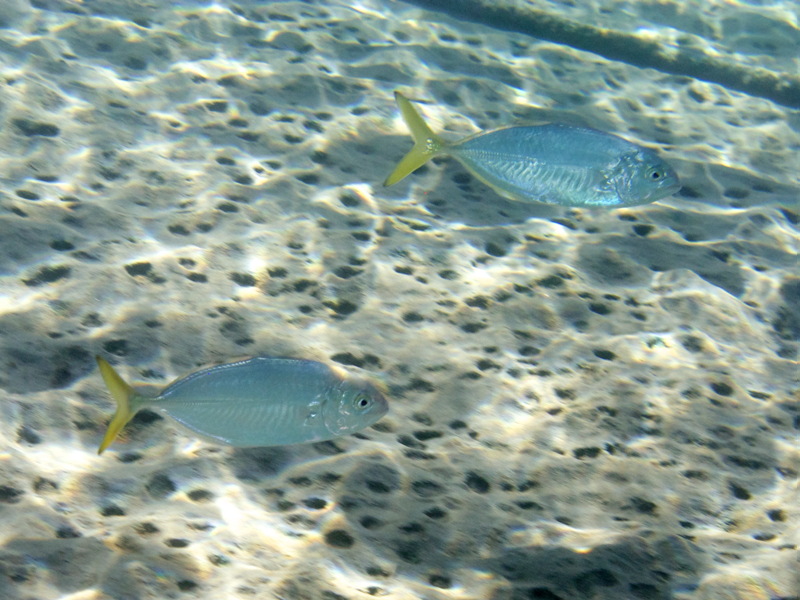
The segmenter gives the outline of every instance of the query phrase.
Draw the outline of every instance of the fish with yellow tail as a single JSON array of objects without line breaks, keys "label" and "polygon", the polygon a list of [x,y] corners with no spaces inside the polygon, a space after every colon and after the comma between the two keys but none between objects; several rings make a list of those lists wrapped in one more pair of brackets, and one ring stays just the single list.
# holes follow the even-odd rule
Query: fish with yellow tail
[{"label": "fish with yellow tail", "polygon": [[124,381],[107,361],[98,356],[96,360],[105,383],[117,404],[117,408],[98,450],[98,455],[106,450],[124,427],[138,411],[145,408],[165,414],[200,436],[224,444],[237,447],[273,446],[323,441],[357,432],[375,423],[388,412],[388,404],[384,396],[372,383],[351,377],[317,361],[286,358],[258,357],[208,368],[195,372],[170,384],[156,398],[142,395]]},{"label": "fish with yellow tail", "polygon": [[399,92],[394,92],[397,104],[414,140],[414,148],[405,155],[385,181],[385,187],[397,183],[435,156],[447,154],[457,159],[471,173],[503,196],[516,200],[540,202],[572,207],[618,207],[640,205],[660,200],[677,192],[681,186],[675,171],[654,152],[611,134],[588,128],[562,124],[506,127],[476,134],[452,143],[446,142],[431,130],[409,100]]}]

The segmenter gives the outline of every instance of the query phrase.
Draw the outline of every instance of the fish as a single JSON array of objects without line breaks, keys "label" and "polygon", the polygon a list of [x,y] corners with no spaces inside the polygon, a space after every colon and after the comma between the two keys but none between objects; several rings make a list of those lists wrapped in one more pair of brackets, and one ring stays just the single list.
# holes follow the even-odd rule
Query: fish
[{"label": "fish", "polygon": [[202,438],[235,447],[274,446],[324,441],[359,431],[375,423],[388,412],[388,403],[384,395],[373,383],[344,374],[320,362],[301,359],[260,356],[199,370],[173,382],[154,397],[139,393],[124,380],[105,359],[97,355],[96,360],[103,379],[117,407],[97,452],[101,455],[112,443],[124,427],[138,411],[145,408],[165,414]]},{"label": "fish", "polygon": [[397,90],[394,97],[414,140],[414,146],[400,161],[384,182],[384,187],[395,184],[436,156],[446,154],[455,158],[473,175],[503,196],[517,201],[536,202],[573,207],[619,207],[646,204],[665,198],[677,192],[682,186],[673,168],[652,151],[614,135],[590,128],[557,123],[533,126],[511,126],[479,133],[451,143],[434,133],[408,99]]}]

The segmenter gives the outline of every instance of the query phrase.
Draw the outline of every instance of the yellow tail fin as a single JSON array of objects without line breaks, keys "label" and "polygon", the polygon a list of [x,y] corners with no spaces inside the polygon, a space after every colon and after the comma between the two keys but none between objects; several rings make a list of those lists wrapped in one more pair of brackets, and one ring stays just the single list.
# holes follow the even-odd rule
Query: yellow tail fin
[{"label": "yellow tail fin", "polygon": [[102,454],[113,442],[119,433],[134,415],[138,407],[132,407],[131,400],[136,398],[136,394],[131,386],[126,383],[107,361],[96,355],[96,360],[105,383],[117,405],[116,411],[108,426],[106,433],[98,449],[98,454]]},{"label": "yellow tail fin", "polygon": [[414,147],[401,160],[384,182],[384,186],[389,186],[398,182],[420,167],[444,148],[445,142],[430,129],[421,116],[408,99],[404,97],[401,93],[396,91],[395,98],[404,120],[409,128],[414,141]]}]

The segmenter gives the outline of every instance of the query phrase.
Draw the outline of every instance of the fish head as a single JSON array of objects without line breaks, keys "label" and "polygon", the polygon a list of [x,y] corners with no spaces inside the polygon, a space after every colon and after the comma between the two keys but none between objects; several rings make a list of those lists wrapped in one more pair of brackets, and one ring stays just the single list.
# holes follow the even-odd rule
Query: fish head
[{"label": "fish head", "polygon": [[621,206],[631,206],[649,203],[669,196],[682,189],[679,179],[673,168],[653,152],[643,149],[638,151],[623,155],[618,163],[614,165],[610,178],[619,196]]},{"label": "fish head", "polygon": [[325,424],[329,431],[336,436],[345,435],[359,431],[373,424],[383,417],[388,411],[388,403],[383,393],[374,385],[367,381],[347,379],[333,387],[322,411]]}]

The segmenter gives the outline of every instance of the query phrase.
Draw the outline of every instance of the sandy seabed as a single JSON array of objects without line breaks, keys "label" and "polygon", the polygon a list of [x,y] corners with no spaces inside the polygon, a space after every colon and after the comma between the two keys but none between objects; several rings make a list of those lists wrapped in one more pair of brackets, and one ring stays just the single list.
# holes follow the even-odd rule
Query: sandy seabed
[{"label": "sandy seabed", "polygon": [[[277,599],[784,600],[800,598],[800,413],[798,351],[800,328],[798,112],[714,85],[614,63],[569,48],[449,20],[399,2],[139,2],[120,0],[3,0],[0,10],[0,278],[0,597],[4,600]],[[387,384],[392,412],[371,430],[326,444],[242,450],[206,444],[152,412],[141,413],[102,458],[95,452],[112,409],[92,355],[105,356],[132,380],[158,387],[201,366],[254,354],[304,357],[342,366]],[[398,87],[411,97],[447,139],[513,123],[559,121],[591,126],[655,148],[677,168],[685,187],[678,195],[655,204],[615,210],[572,209],[504,200],[448,159],[437,160],[394,188],[380,184],[411,143],[391,97]],[[797,73],[790,8],[714,2],[674,12],[662,1],[648,11],[648,30],[712,35],[734,47],[744,63]]]}]

